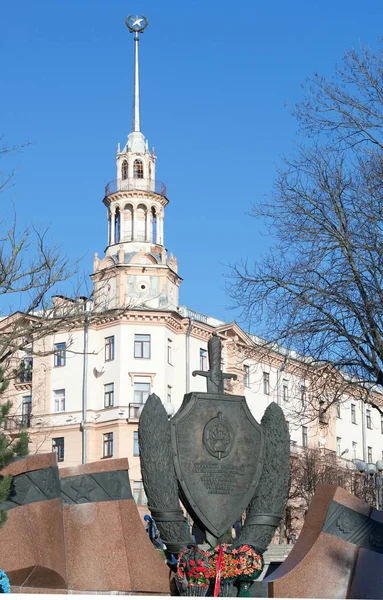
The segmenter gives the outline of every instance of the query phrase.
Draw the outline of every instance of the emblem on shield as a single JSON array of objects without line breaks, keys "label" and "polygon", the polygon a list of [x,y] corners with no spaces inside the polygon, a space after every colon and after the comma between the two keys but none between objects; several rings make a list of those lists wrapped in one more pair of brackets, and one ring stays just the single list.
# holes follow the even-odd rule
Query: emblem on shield
[{"label": "emblem on shield", "polygon": [[244,397],[240,396],[205,393],[191,393],[171,421],[171,430],[175,469],[182,493],[182,499],[188,511],[197,518],[212,535],[218,538],[232,526],[246,508],[253,497],[262,471],[264,451],[264,434],[261,427],[251,414]]}]

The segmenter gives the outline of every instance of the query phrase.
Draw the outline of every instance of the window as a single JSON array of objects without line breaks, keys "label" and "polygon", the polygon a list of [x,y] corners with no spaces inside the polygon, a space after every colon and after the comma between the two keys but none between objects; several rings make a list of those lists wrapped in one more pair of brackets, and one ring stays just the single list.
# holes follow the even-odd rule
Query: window
[{"label": "window", "polygon": [[110,336],[105,338],[105,361],[110,361],[114,360],[115,356],[115,343],[114,336]]},{"label": "window", "polygon": [[246,387],[250,387],[250,369],[249,365],[244,365],[244,386]]},{"label": "window", "polygon": [[269,395],[270,392],[269,387],[269,373],[265,372],[263,372],[263,393]]},{"label": "window", "polygon": [[103,458],[106,458],[113,457],[113,433],[107,433],[103,435]]},{"label": "window", "polygon": [[284,379],[282,381],[282,394],[283,400],[284,402],[288,402],[288,380]]},{"label": "window", "polygon": [[54,412],[64,412],[65,410],[65,389],[62,389],[58,390],[54,390],[53,395],[54,393]]},{"label": "window", "polygon": [[207,350],[205,349],[200,348],[200,370],[202,371],[206,371],[207,369]]},{"label": "window", "polygon": [[32,380],[33,363],[33,359],[29,352],[28,352],[24,358],[20,361],[19,370],[18,381],[21,383],[31,382]]},{"label": "window", "polygon": [[302,445],[303,447],[307,447],[308,445],[308,439],[307,428],[306,426],[302,426]]},{"label": "window", "polygon": [[152,242],[155,243],[157,242],[157,216],[156,211],[154,207],[153,206],[151,210],[152,216]]},{"label": "window", "polygon": [[109,383],[104,385],[104,407],[106,408],[113,407],[114,405],[114,383]]},{"label": "window", "polygon": [[167,352],[167,359],[169,364],[172,365],[172,340],[170,339],[168,339]]},{"label": "window", "polygon": [[66,365],[66,343],[62,342],[64,343],[58,343],[54,345],[54,366],[57,367],[61,367]]},{"label": "window", "polygon": [[134,434],[133,454],[134,456],[138,456],[140,455],[139,446],[138,431],[135,431]]},{"label": "window", "polygon": [[137,159],[136,159],[133,164],[133,177],[136,178],[142,179],[144,175],[143,172],[143,163],[141,160]]},{"label": "window", "polygon": [[341,454],[341,443],[342,439],[339,437],[337,437],[336,440],[336,450],[337,456],[340,456]]},{"label": "window", "polygon": [[366,416],[367,428],[372,429],[371,415],[371,411],[372,410],[368,409],[366,411]]},{"label": "window", "polygon": [[301,401],[302,407],[304,407],[306,403],[307,397],[307,390],[305,385],[301,385],[301,391],[300,389],[301,397]]},{"label": "window", "polygon": [[121,216],[119,207],[117,207],[115,211],[114,223],[115,243],[117,243],[120,241],[121,233]]},{"label": "window", "polygon": [[170,403],[171,403],[172,397],[172,387],[168,385],[167,388],[167,402]]},{"label": "window", "polygon": [[134,383],[134,402],[135,404],[139,404],[141,405],[145,403],[150,393],[150,383],[141,383],[138,382]]},{"label": "window", "polygon": [[356,408],[355,404],[351,404],[351,422],[354,424],[356,424]]},{"label": "window", "polygon": [[58,462],[63,462],[64,460],[64,439],[65,438],[62,437],[58,438],[53,438],[52,441],[52,451],[56,453]]},{"label": "window", "polygon": [[336,403],[336,417],[340,419],[341,418],[340,405],[339,403]]},{"label": "window", "polygon": [[128,164],[127,160],[124,160],[122,164],[122,168],[121,172],[122,180],[126,180],[128,177]]},{"label": "window", "polygon": [[134,337],[134,358],[141,358],[148,359],[150,358],[151,344],[151,336],[149,335],[136,334]]},{"label": "window", "polygon": [[373,462],[372,459],[372,447],[368,447],[368,463],[372,463]]},{"label": "window", "polygon": [[32,401],[32,396],[29,395],[22,398],[22,419],[21,426],[24,427],[30,427],[31,425]]},{"label": "window", "polygon": [[147,503],[147,498],[144,489],[142,481],[134,481],[133,484],[133,496],[135,501],[137,505],[146,505]]},{"label": "window", "polygon": [[354,442],[353,440],[352,445],[352,458],[355,459],[357,458],[357,442]]}]

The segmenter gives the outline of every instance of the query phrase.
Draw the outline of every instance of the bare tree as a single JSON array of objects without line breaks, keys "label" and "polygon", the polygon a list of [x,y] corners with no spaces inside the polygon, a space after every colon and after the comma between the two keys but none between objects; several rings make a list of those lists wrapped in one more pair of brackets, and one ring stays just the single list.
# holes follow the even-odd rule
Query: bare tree
[{"label": "bare tree", "polygon": [[303,102],[295,107],[294,112],[299,121],[301,131],[308,139],[291,157],[285,158],[279,170],[271,197],[254,208],[254,214],[267,222],[276,244],[266,256],[252,263],[244,261],[233,266],[233,278],[230,289],[235,305],[243,310],[243,315],[266,338],[296,351],[303,356],[309,374],[315,372],[318,388],[314,396],[317,409],[321,400],[323,410],[339,399],[339,385],[349,394],[357,395],[382,411],[379,390],[383,383],[383,54],[381,47],[377,54],[364,47],[358,52],[354,50],[346,54],[342,68],[338,66],[331,82],[316,74],[305,86],[306,94]]},{"label": "bare tree", "polygon": [[298,536],[302,527],[305,516],[317,489],[320,484],[328,484],[342,487],[350,493],[370,504],[375,506],[375,493],[374,486],[356,471],[351,463],[336,456],[335,452],[320,448],[297,448],[291,455],[290,482],[289,494],[283,521],[285,537],[290,540],[293,535]]},{"label": "bare tree", "polygon": [[[104,301],[111,275],[106,270],[99,276],[97,302],[86,284],[86,279],[78,277],[78,262],[72,263],[59,247],[55,246],[49,239],[49,231],[32,225],[19,227],[15,210],[10,224],[5,218],[1,223],[0,236],[0,364],[6,369],[7,378],[18,377],[20,374],[15,366],[20,364],[23,378],[28,364],[20,359],[25,352],[43,354],[53,352],[52,348],[43,348],[38,342],[59,331],[69,331],[96,321],[109,310]],[[5,191],[14,184],[14,173],[7,174],[1,173],[0,193]],[[0,159],[19,152],[24,146],[3,147],[0,151]],[[70,284],[70,294],[64,295],[63,288],[68,288]],[[113,312],[120,312],[130,307],[125,307]]]}]

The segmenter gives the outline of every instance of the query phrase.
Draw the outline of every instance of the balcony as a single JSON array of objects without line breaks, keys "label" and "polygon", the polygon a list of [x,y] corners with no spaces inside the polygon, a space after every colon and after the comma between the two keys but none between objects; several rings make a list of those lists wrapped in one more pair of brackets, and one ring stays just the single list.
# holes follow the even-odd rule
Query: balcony
[{"label": "balcony", "polygon": [[9,415],[4,422],[4,428],[6,431],[13,432],[32,427],[32,422],[33,414],[26,414],[22,415],[18,414],[16,415]]},{"label": "balcony", "polygon": [[138,403],[129,403],[128,408],[128,419],[131,420],[138,420],[139,418],[139,412],[143,405],[144,404]]},{"label": "balcony", "polygon": [[120,179],[114,180],[108,183],[105,188],[105,197],[119,191],[143,191],[155,193],[165,197],[167,196],[167,190],[165,184],[162,182],[153,180],[151,179],[130,178],[126,179]]},{"label": "balcony", "polygon": [[32,383],[33,361],[31,358],[27,358],[20,361],[19,367],[16,374],[16,383]]}]

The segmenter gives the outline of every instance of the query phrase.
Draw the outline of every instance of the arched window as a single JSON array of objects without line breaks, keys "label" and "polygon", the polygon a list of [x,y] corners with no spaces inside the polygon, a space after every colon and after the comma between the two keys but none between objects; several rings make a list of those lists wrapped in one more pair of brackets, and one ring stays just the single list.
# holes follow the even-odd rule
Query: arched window
[{"label": "arched window", "polygon": [[115,224],[114,222],[115,228],[115,243],[119,243],[120,239],[120,221],[121,223],[120,215],[120,211],[118,207],[117,206],[115,213]]},{"label": "arched window", "polygon": [[128,164],[127,160],[124,160],[122,164],[121,175],[122,176],[122,180],[126,180],[128,177]]},{"label": "arched window", "polygon": [[142,179],[144,175],[143,174],[143,164],[142,160],[137,159],[134,161],[133,168],[133,177],[135,178]]},{"label": "arched window", "polygon": [[152,243],[156,243],[157,241],[157,218],[156,211],[154,207],[153,206],[151,210],[152,216]]},{"label": "arched window", "polygon": [[149,179],[153,178],[152,177],[152,166],[150,161],[149,163]]},{"label": "arched window", "polygon": [[137,206],[136,213],[136,225],[135,240],[140,241],[146,241],[147,239],[146,229],[146,225],[147,217],[146,219],[147,209],[145,205],[141,204]]}]

